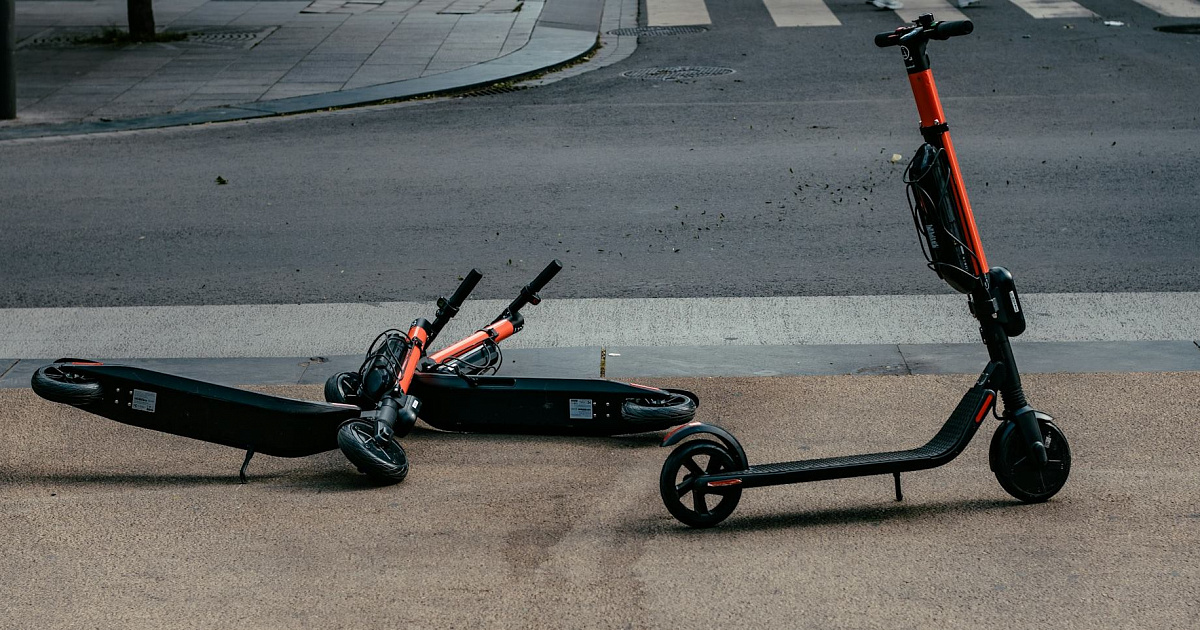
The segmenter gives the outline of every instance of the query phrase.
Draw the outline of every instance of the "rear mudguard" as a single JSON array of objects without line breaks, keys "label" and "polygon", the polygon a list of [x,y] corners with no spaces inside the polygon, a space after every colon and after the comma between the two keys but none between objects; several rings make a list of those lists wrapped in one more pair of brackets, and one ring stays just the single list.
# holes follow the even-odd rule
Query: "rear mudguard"
[{"label": "rear mudguard", "polygon": [[420,418],[433,427],[449,431],[524,434],[596,436],[628,434],[664,430],[679,424],[679,419],[634,422],[622,417],[622,404],[631,399],[664,399],[678,393],[696,401],[695,394],[680,390],[667,390],[599,379],[535,378],[492,376],[475,376],[467,378],[449,374],[417,373],[414,378],[410,391],[424,402]]},{"label": "rear mudguard", "polygon": [[100,384],[102,395],[99,400],[80,406],[84,410],[122,423],[279,457],[301,457],[338,448],[337,431],[342,422],[359,416],[361,410],[352,406],[299,400],[269,395],[200,381],[137,367],[91,363],[59,363],[61,367],[95,380]]},{"label": "rear mudguard", "polygon": [[734,458],[737,465],[743,470],[748,469],[749,465],[744,449],[738,440],[728,431],[718,426],[695,421],[680,426],[666,436],[661,445],[663,447],[673,446],[688,437],[699,434],[709,434],[716,438],[724,445]]}]

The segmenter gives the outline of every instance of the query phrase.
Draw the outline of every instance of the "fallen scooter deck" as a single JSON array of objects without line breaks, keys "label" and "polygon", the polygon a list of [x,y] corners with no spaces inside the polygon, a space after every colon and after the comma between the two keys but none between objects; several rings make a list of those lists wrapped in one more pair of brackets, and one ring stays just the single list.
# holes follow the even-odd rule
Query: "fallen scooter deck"
[{"label": "fallen scooter deck", "polygon": [[40,395],[122,423],[278,457],[300,457],[337,449],[337,429],[344,421],[360,416],[361,410],[354,406],[294,399],[259,393],[131,366],[80,362],[58,364],[63,369],[82,376],[99,385],[96,395],[86,397],[72,394],[72,400],[56,399],[54,392],[38,391]]},{"label": "fallen scooter deck", "polygon": [[[419,418],[433,427],[447,431],[582,436],[607,436],[664,430],[691,420],[699,400],[694,394],[680,390],[667,390],[599,379],[506,377],[502,376],[462,376],[450,374],[417,373],[410,389],[425,403]],[[692,404],[670,407],[654,407],[650,401],[665,399],[664,391],[688,398]]]}]

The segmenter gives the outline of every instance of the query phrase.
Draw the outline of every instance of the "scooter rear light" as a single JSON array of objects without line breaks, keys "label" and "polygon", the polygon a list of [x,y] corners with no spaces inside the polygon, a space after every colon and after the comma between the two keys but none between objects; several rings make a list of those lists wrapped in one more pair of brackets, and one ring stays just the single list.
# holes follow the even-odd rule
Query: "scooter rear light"
[{"label": "scooter rear light", "polygon": [[742,483],[742,479],[733,479],[718,481],[713,481],[706,484],[709,487],[723,487],[740,485]]}]

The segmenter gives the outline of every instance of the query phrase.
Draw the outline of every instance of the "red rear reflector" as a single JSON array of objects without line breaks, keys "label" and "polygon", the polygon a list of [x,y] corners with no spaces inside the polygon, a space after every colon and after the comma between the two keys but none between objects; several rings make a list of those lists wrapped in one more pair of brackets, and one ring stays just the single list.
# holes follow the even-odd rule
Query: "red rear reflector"
[{"label": "red rear reflector", "polygon": [[702,421],[693,421],[676,427],[669,432],[664,438],[664,443],[670,440],[670,439],[674,434],[687,427],[694,426],[702,424]]},{"label": "red rear reflector", "polygon": [[982,407],[975,418],[975,422],[978,423],[985,417],[991,406],[994,396],[993,394],[989,393],[985,398]]},{"label": "red rear reflector", "polygon": [[740,479],[731,479],[729,480],[718,481],[708,482],[706,485],[709,487],[722,487],[740,485],[743,481]]}]

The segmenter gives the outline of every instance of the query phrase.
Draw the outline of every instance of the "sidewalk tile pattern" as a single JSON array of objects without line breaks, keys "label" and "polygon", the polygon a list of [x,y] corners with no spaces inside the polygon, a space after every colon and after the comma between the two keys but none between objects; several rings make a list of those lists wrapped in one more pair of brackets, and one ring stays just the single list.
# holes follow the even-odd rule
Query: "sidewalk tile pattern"
[{"label": "sidewalk tile pattern", "polygon": [[186,41],[118,47],[74,44],[71,39],[125,24],[125,0],[17,1],[18,120],[3,125],[104,120],[174,112],[346,90],[443,73],[492,60],[520,49],[527,43],[544,2],[515,0],[305,0],[296,1],[154,0],[155,16],[161,30],[192,33]]}]

